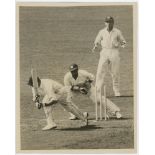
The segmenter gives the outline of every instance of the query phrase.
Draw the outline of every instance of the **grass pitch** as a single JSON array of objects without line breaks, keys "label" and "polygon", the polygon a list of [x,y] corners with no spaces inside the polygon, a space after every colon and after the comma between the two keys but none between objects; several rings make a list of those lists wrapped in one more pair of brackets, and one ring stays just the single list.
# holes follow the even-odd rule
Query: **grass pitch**
[{"label": "grass pitch", "polygon": [[[119,149],[134,148],[134,119],[133,110],[134,106],[133,97],[133,39],[132,6],[105,6],[103,7],[83,7],[61,8],[39,7],[20,7],[19,25],[20,43],[20,113],[21,145],[21,150],[43,150],[66,149]],[[127,97],[118,97],[120,98],[111,97],[113,94],[111,82],[111,78],[108,74],[106,78],[107,86],[107,93],[110,99],[120,107],[123,115],[123,119],[117,120],[113,118],[107,121],[92,122],[95,118],[95,107],[91,101],[83,96],[77,99],[76,103],[82,111],[87,111],[90,113],[89,120],[89,126],[86,128],[81,127],[81,120],[71,121],[68,119],[69,115],[63,109],[60,105],[56,105],[53,110],[53,115],[58,126],[58,129],[43,132],[41,129],[46,124],[43,110],[38,110],[31,102],[32,97],[31,90],[27,85],[31,67],[37,68],[38,73],[41,78],[51,78],[63,84],[63,78],[66,72],[68,72],[68,66],[73,63],[77,63],[81,69],[87,70],[95,75],[99,58],[99,51],[94,54],[90,52],[93,46],[93,42],[99,30],[104,27],[104,18],[108,15],[114,16],[115,22],[115,26],[121,30],[127,42],[127,47],[120,50],[121,64],[120,74],[121,80],[121,92],[123,96],[129,96]]]}]

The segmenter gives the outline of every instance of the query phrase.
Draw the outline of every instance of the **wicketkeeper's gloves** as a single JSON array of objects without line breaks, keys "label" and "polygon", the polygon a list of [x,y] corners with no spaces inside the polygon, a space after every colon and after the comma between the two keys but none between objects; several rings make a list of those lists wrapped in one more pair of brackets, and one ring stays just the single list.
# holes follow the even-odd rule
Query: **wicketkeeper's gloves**
[{"label": "wicketkeeper's gloves", "polygon": [[76,85],[73,85],[71,88],[71,90],[76,92],[76,91],[81,93],[82,94],[87,94],[89,90],[91,87],[92,80],[88,79],[83,83],[80,83]]},{"label": "wicketkeeper's gloves", "polygon": [[87,95],[86,94],[88,93],[88,89],[84,88],[86,87],[81,87],[80,89],[80,93],[83,94]]}]

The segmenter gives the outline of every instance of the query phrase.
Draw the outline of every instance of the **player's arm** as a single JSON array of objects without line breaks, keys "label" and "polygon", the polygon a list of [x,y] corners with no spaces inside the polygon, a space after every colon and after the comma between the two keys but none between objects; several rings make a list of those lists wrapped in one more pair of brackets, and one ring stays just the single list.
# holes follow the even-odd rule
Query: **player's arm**
[{"label": "player's arm", "polygon": [[45,107],[50,106],[57,103],[58,101],[58,99],[57,99],[55,91],[56,91],[53,85],[49,85],[49,86],[46,90],[46,94],[43,99],[42,103],[38,103],[40,102],[36,103],[36,105],[38,108],[39,109],[43,107]]},{"label": "player's arm", "polygon": [[64,85],[67,86],[70,90],[74,91],[78,91],[79,90],[79,86],[73,85],[72,85],[70,77],[67,73],[64,78]]},{"label": "player's arm", "polygon": [[57,100],[53,100],[47,103],[36,102],[36,107],[37,105],[38,109],[42,109],[40,108],[50,106],[59,102]]},{"label": "player's arm", "polygon": [[80,84],[76,84],[78,85],[72,85],[71,88],[72,91],[79,91],[80,89]]},{"label": "player's arm", "polygon": [[79,92],[83,94],[87,94],[90,88],[91,88],[91,84],[94,80],[95,79],[93,74],[92,74],[88,72],[83,70],[84,71],[81,71],[84,77],[85,77],[85,81],[77,86],[79,86]]},{"label": "player's arm", "polygon": [[[68,101],[70,101],[72,97],[72,93],[70,92],[73,91],[79,91],[79,86],[73,85],[72,86],[71,79],[71,78],[68,73],[67,73],[64,78],[64,85],[66,86],[69,91],[67,98]],[[71,90],[71,91],[70,91],[70,90]]]},{"label": "player's arm", "polygon": [[79,87],[80,89],[79,85],[72,85],[71,80],[71,78],[67,73],[64,78],[64,85],[68,87],[71,91],[79,91]]},{"label": "player's arm", "polygon": [[57,101],[59,100],[56,100],[52,98],[50,99],[49,100],[49,101],[45,103],[46,102],[40,103],[42,102],[36,102],[36,106],[38,109],[42,109],[40,108],[50,106],[59,102]]},{"label": "player's arm", "polygon": [[92,83],[95,79],[94,75],[93,74],[86,71],[83,71],[83,74],[86,78],[86,82],[88,82]]},{"label": "player's arm", "polygon": [[53,84],[52,86],[51,84],[51,88],[50,86],[48,92],[47,90],[48,102],[47,100],[46,104],[54,103],[57,103],[58,101],[58,99],[56,95],[56,92],[58,92],[57,87],[57,86]]},{"label": "player's arm", "polygon": [[86,88],[88,90],[91,86],[90,87],[91,84],[94,80],[95,79],[93,74],[89,73],[86,71],[82,71],[83,76],[85,77],[85,81],[81,83],[76,84],[78,85],[73,85],[71,88],[72,91],[80,91]]},{"label": "player's arm", "polygon": [[102,37],[101,31],[100,30],[96,37],[94,43],[94,48],[93,46],[92,52],[95,52],[95,50],[100,43],[101,43]]},{"label": "player's arm", "polygon": [[118,36],[121,47],[123,47],[124,48],[126,44],[126,41],[123,36],[121,32],[122,31],[119,31]]}]

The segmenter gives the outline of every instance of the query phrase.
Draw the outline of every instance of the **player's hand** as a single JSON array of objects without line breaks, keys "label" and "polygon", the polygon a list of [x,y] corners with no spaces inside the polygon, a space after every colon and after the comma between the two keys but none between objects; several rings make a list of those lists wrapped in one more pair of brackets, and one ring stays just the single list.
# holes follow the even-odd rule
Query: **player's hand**
[{"label": "player's hand", "polygon": [[45,106],[52,105],[58,103],[58,100],[55,98],[51,98],[48,103],[45,103]]},{"label": "player's hand", "polygon": [[38,102],[39,104],[40,95],[37,94],[35,97],[35,98],[34,102]]},{"label": "player's hand", "polygon": [[125,48],[125,45],[120,46],[123,48]]},{"label": "player's hand", "polygon": [[42,103],[35,102],[37,103],[35,103],[37,108],[40,109],[44,106],[43,105]]},{"label": "player's hand", "polygon": [[80,93],[85,94],[85,96],[88,92],[88,91],[85,87],[81,87],[80,89]]},{"label": "player's hand", "polygon": [[121,43],[121,47],[124,48],[125,48],[126,42],[124,41],[122,42]]},{"label": "player's hand", "polygon": [[91,51],[93,53],[94,53],[97,47],[96,44]]}]

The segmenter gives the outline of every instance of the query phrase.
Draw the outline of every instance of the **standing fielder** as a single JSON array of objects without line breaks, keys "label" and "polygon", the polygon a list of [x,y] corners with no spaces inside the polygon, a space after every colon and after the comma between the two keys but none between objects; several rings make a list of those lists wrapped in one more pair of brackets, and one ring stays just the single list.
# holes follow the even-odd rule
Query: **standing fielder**
[{"label": "standing fielder", "polygon": [[[88,71],[83,70],[79,70],[77,64],[72,64],[69,68],[70,72],[66,73],[66,75],[64,77],[64,82],[65,86],[70,87],[71,94],[70,99],[71,101],[72,99],[72,98],[77,96],[78,94],[78,93],[86,95],[95,103],[95,88],[93,84],[92,83],[94,80],[95,79],[93,74],[86,72]],[[120,113],[120,108],[113,103],[113,102],[108,99],[107,100],[107,116],[109,119],[109,116],[116,116],[116,118],[120,118],[123,116]],[[77,118],[73,113],[70,113],[71,117],[68,119],[72,119],[73,120]],[[102,96],[102,97],[104,101],[104,96]]]},{"label": "standing fielder", "polygon": [[[68,88],[63,86],[59,83],[51,79],[40,79],[39,77],[37,78],[38,86],[37,95],[35,90],[34,90],[32,77],[30,77],[28,84],[32,88],[33,100],[38,108],[38,109],[43,108],[46,116],[47,121],[47,125],[41,130],[46,130],[53,129],[57,127],[56,124],[53,119],[52,114],[52,105],[58,103],[60,103],[63,107],[63,108],[69,112],[73,113],[76,117],[82,120],[85,124],[86,125],[88,125],[88,121],[87,116],[88,118],[88,113],[86,112],[82,113],[78,108],[70,99],[70,92]],[[40,97],[43,96],[43,99],[41,104],[39,101],[39,97]]]},{"label": "standing fielder", "polygon": [[[113,17],[109,16],[105,18],[105,28],[99,31],[94,43],[94,47],[92,51],[93,53],[99,44],[100,44],[102,48],[101,52],[100,53],[100,57],[97,71],[96,80],[97,91],[99,95],[99,93],[101,89],[103,83],[104,85],[104,80],[106,73],[107,69],[107,65],[109,67],[113,82],[113,89],[115,96],[120,96],[119,83],[119,76],[120,60],[119,51],[119,47],[125,47],[126,42],[121,32],[121,31],[116,28],[114,28],[114,21]],[[96,98],[99,99],[99,97]]]}]

